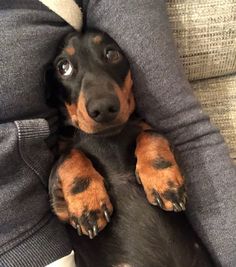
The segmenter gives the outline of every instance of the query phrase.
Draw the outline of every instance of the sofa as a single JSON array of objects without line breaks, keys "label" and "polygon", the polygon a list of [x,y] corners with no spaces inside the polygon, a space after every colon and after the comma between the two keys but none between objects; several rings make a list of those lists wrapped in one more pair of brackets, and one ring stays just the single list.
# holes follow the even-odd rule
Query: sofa
[{"label": "sofa", "polygon": [[167,0],[168,14],[175,41],[185,70],[186,75],[192,86],[196,95],[201,103],[203,108],[209,115],[213,124],[219,128],[229,147],[230,155],[236,164],[236,0]]}]

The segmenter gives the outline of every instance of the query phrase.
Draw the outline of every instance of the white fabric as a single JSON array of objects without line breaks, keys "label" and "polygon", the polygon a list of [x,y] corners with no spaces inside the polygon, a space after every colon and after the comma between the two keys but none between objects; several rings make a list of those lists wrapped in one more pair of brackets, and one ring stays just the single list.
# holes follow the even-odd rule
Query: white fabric
[{"label": "white fabric", "polygon": [[76,267],[74,255],[74,251],[73,250],[70,254],[46,266],[44,267]]},{"label": "white fabric", "polygon": [[81,30],[83,21],[82,16],[82,12],[78,5],[73,1],[75,0],[38,0],[41,2],[54,12],[61,17],[76,30],[79,31]]}]

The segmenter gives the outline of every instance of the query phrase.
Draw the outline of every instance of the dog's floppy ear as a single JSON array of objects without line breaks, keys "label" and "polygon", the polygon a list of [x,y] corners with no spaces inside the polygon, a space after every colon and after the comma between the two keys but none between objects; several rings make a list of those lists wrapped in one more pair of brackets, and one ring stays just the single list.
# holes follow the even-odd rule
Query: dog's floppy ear
[{"label": "dog's floppy ear", "polygon": [[53,64],[48,64],[45,69],[44,74],[44,85],[45,91],[46,103],[51,107],[56,107],[58,104],[58,98],[56,94],[55,94],[58,85],[55,77],[55,73],[54,71]]}]

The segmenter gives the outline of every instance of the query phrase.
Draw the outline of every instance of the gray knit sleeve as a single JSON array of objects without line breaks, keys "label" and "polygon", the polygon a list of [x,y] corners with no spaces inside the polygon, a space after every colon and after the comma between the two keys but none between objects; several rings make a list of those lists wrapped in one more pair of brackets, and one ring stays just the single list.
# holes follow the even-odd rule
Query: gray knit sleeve
[{"label": "gray knit sleeve", "polygon": [[189,201],[188,210],[188,217],[218,263],[225,267],[236,267],[236,175],[235,168],[229,156],[228,150],[223,139],[218,130],[210,123],[209,118],[202,110],[192,91],[189,84],[183,74],[169,28],[164,0],[137,0],[133,1],[121,0],[112,1],[100,0],[90,0],[87,12],[88,26],[97,27],[108,32],[126,52],[132,64],[133,73],[135,82],[135,94],[139,113],[150,123],[169,138],[175,146],[179,164],[181,165],[187,181]]},{"label": "gray knit sleeve", "polygon": [[37,1],[27,0],[7,0],[0,3],[0,117],[0,266],[7,267],[41,267],[69,254],[73,248],[65,228],[51,212],[47,186],[49,176],[53,161],[53,157],[45,141],[48,137],[51,129],[48,118],[54,118],[55,111],[47,107],[45,99],[45,90],[43,82],[43,74],[45,66],[53,58],[59,42],[64,35],[73,29]]}]

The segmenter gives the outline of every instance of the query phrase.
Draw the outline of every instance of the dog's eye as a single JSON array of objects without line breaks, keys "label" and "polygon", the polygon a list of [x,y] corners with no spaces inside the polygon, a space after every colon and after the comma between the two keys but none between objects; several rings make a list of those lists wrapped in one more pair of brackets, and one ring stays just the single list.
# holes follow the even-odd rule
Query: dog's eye
[{"label": "dog's eye", "polygon": [[110,49],[109,49],[105,51],[105,56],[108,62],[113,63],[117,63],[121,60],[121,56],[122,57],[120,52],[116,50]]},{"label": "dog's eye", "polygon": [[64,59],[62,60],[60,60],[57,65],[57,70],[60,75],[65,78],[70,77],[72,75],[73,71],[73,67],[72,65],[68,60]]}]

